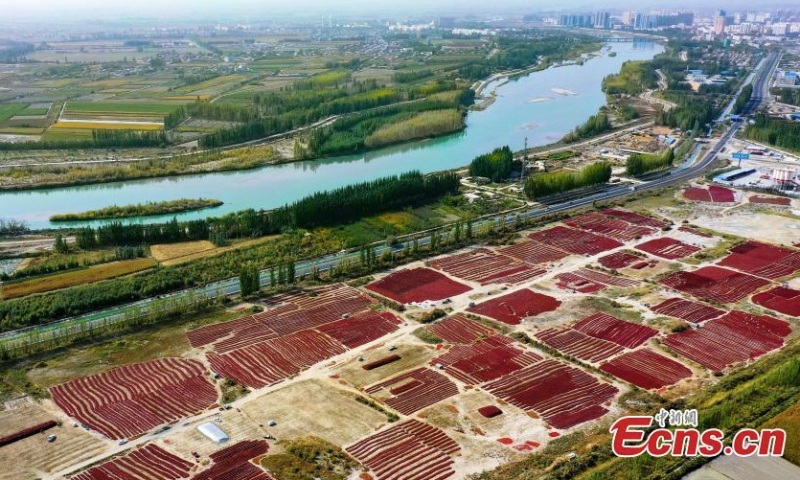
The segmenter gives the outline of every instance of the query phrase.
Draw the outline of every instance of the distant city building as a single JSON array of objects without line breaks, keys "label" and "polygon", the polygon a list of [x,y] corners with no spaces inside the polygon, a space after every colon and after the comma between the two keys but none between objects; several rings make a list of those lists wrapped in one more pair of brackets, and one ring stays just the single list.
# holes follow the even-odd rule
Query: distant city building
[{"label": "distant city building", "polygon": [[727,23],[727,18],[724,16],[717,16],[714,20],[714,26],[713,30],[716,35],[720,35],[724,34]]},{"label": "distant city building", "polygon": [[780,36],[784,36],[788,33],[788,29],[789,25],[786,23],[774,23],[771,27],[771,31],[773,35]]},{"label": "distant city building", "polygon": [[653,28],[653,23],[651,18],[649,15],[638,13],[635,18],[634,27],[635,30],[645,30]]},{"label": "distant city building", "polygon": [[610,12],[597,12],[594,17],[593,26],[595,28],[602,29],[606,29],[610,28]]},{"label": "distant city building", "polygon": [[625,11],[622,15],[622,24],[625,26],[632,26],[634,23],[636,15],[636,13],[632,11]]},{"label": "distant city building", "polygon": [[592,27],[594,19],[592,15],[578,14],[570,14],[568,15],[561,15],[559,18],[559,25],[569,27]]},{"label": "distant city building", "polygon": [[800,76],[795,72],[786,71],[788,72],[781,72],[777,77],[775,84],[775,86],[782,87],[795,87],[800,85]]}]

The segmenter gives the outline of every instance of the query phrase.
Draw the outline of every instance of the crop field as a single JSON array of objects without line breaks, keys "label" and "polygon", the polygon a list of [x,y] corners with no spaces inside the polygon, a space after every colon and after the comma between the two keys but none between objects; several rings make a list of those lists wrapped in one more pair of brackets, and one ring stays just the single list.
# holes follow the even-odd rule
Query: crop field
[{"label": "crop field", "polygon": [[586,268],[581,268],[573,272],[567,272],[560,274],[555,277],[558,281],[557,286],[562,289],[569,290],[573,290],[582,293],[592,293],[600,291],[611,286],[625,288],[632,288],[638,286],[641,282],[622,277],[614,276]]},{"label": "crop field", "polygon": [[582,320],[573,326],[572,328],[587,335],[614,343],[623,347],[631,349],[640,346],[650,338],[657,335],[658,331],[644,325],[630,323],[619,319],[607,314],[601,313],[597,313]]},{"label": "crop field", "polygon": [[51,128],[46,131],[43,136],[42,139],[46,141],[54,141],[87,140],[91,140],[93,135],[92,130],[86,129],[64,128],[53,129]]},{"label": "crop field", "polygon": [[544,269],[534,269],[525,264],[506,256],[497,254],[485,248],[480,248],[465,253],[453,255],[431,261],[430,266],[463,280],[478,282],[482,285],[502,283],[509,284],[516,284],[528,281],[544,273]]},{"label": "crop field", "polygon": [[800,317],[800,291],[780,286],[764,292],[754,295],[752,299],[753,303],[783,314],[795,317]]},{"label": "crop field", "polygon": [[731,249],[731,253],[721,261],[719,265],[731,268],[772,280],[791,275],[800,269],[800,252],[787,248],[775,246],[753,241],[749,241]]},{"label": "crop field", "polygon": [[666,286],[689,294],[701,299],[709,300],[724,304],[738,302],[757,290],[769,284],[769,282],[760,278],[714,266],[706,266],[692,272],[684,271],[674,273],[662,279],[661,283]]},{"label": "crop field", "polygon": [[705,322],[702,329],[689,330],[669,335],[664,339],[663,344],[680,354],[718,373],[731,365],[752,360],[768,352],[783,347],[784,339],[791,331],[789,323],[769,316],[758,316],[738,311],[732,311],[719,318]]},{"label": "crop field", "polygon": [[15,116],[19,114],[27,108],[28,104],[24,103],[11,103],[7,104],[0,104],[0,125]]},{"label": "crop field", "polygon": [[207,379],[205,369],[199,361],[168,358],[144,363],[119,367],[108,372],[77,379],[51,388],[50,392],[54,402],[68,415],[108,437],[114,439],[120,439],[138,435],[160,425],[173,422],[183,417],[206,409],[217,400],[217,391]]},{"label": "crop field", "polygon": [[565,224],[571,227],[607,236],[617,240],[628,241],[655,233],[656,229],[644,226],[633,225],[625,221],[616,219],[598,212],[584,214],[564,221]]},{"label": "crop field", "polygon": [[608,359],[623,351],[622,347],[611,342],[592,337],[571,328],[562,329],[548,328],[537,333],[535,337],[546,345],[567,355],[573,356],[582,360],[594,363]]},{"label": "crop field", "polygon": [[393,273],[367,286],[367,289],[393,300],[405,304],[429,300],[434,301],[456,296],[471,290],[469,286],[464,285],[450,279],[436,271],[424,268],[416,268],[403,270]]},{"label": "crop field", "polygon": [[653,337],[659,332],[647,326],[624,321],[610,315],[602,313],[596,313],[580,321],[571,327],[562,329],[549,328],[536,333],[536,338],[551,347],[563,353],[589,362],[596,363],[610,358],[628,349],[637,348]]},{"label": "crop field", "polygon": [[224,377],[235,380],[238,384],[253,388],[260,388],[274,384],[298,373],[302,370],[331,357],[345,352],[344,346],[328,336],[313,330],[307,330],[278,337],[221,354],[209,353],[207,358],[214,371]]},{"label": "crop field", "polygon": [[600,235],[561,226],[557,226],[546,230],[539,231],[529,235],[530,239],[543,243],[575,255],[594,255],[605,251],[614,249],[622,246],[623,244],[613,239]]},{"label": "crop field", "polygon": [[602,364],[599,368],[604,371],[646,390],[657,389],[674,384],[684,379],[692,376],[692,371],[680,363],[665,356],[648,349],[642,349],[621,355],[608,362]]},{"label": "crop field", "polygon": [[40,135],[45,132],[44,128],[30,127],[7,127],[3,128],[0,128],[0,133],[16,135]]},{"label": "crop field", "polygon": [[614,270],[626,268],[638,263],[645,261],[643,258],[635,254],[624,251],[616,252],[602,257],[598,259],[598,263],[603,267]]},{"label": "crop field", "polygon": [[505,401],[525,410],[533,410],[540,414],[549,424],[558,429],[565,429],[587,421],[596,419],[606,414],[609,410],[603,405],[615,397],[619,391],[615,386],[600,381],[581,370],[555,360],[548,359],[521,370],[514,372],[486,385],[485,389]]},{"label": "crop field", "polygon": [[458,394],[457,385],[443,375],[431,369],[423,367],[400,375],[366,388],[365,392],[379,399],[392,408],[405,415],[410,415],[443,400]]},{"label": "crop field", "polygon": [[393,314],[389,312],[379,313],[373,311],[355,315],[355,316],[330,323],[318,327],[318,330],[337,340],[348,348],[352,349],[365,344],[389,334],[397,330],[399,326],[403,321]]},{"label": "crop field", "polygon": [[606,209],[599,212],[604,215],[611,218],[622,220],[633,225],[644,226],[660,229],[667,227],[670,224],[663,220],[647,215],[640,214],[632,211],[617,209]]},{"label": "crop field", "polygon": [[448,317],[432,325],[426,327],[432,334],[446,342],[452,343],[469,344],[478,340],[484,337],[490,337],[497,333],[494,329],[482,324],[469,319],[461,314]]},{"label": "crop field", "polygon": [[44,103],[46,104],[34,104],[30,105],[20,112],[19,116],[42,116],[47,115],[50,109],[50,104]]},{"label": "crop field", "polygon": [[666,315],[684,320],[693,323],[701,323],[721,316],[726,312],[701,303],[688,300],[681,298],[671,298],[651,308],[653,312],[662,315]]},{"label": "crop field", "polygon": [[517,348],[514,340],[506,336],[498,335],[477,342],[470,345],[459,345],[452,348],[444,355],[434,359],[430,362],[431,366],[443,366],[447,374],[468,385],[475,385],[494,380],[540,361],[542,357],[530,351]]},{"label": "crop field", "polygon": [[143,258],[133,260],[121,261],[93,266],[59,274],[49,275],[28,280],[6,283],[2,287],[2,298],[7,299],[16,298],[39,293],[81,285],[140,272],[153,268],[155,264],[152,259]]},{"label": "crop field", "polygon": [[597,263],[601,266],[613,270],[617,270],[630,267],[635,270],[640,270],[649,266],[653,266],[658,263],[641,257],[640,254],[626,251],[619,252],[616,252],[597,259]]},{"label": "crop field", "polygon": [[708,188],[694,187],[690,187],[684,190],[683,194],[683,198],[687,200],[694,201],[712,203],[731,203],[735,202],[734,191],[725,187],[713,186],[709,186]]},{"label": "crop field", "polygon": [[246,79],[246,75],[233,74],[231,75],[224,75],[213,78],[200,83],[185,86],[175,89],[171,93],[179,95],[188,95],[199,92],[206,93],[209,91],[217,91],[220,86],[224,92],[228,85],[232,85],[240,82]]},{"label": "crop field", "polygon": [[216,352],[225,353],[262,341],[274,339],[282,335],[294,333],[310,328],[318,327],[341,319],[343,315],[351,315],[365,310],[374,302],[357,290],[342,284],[338,284],[306,292],[301,292],[273,297],[271,301],[276,307],[256,315],[245,316],[229,322],[207,326],[187,333],[187,337],[194,348],[211,345]]},{"label": "crop field", "polygon": [[195,480],[275,480],[250,461],[266,453],[269,449],[268,443],[263,440],[250,440],[240,442],[211,454],[210,456],[212,463],[210,467],[192,478]]},{"label": "crop field", "polygon": [[701,250],[700,247],[694,246],[669,237],[662,237],[639,244],[634,248],[668,260],[674,260],[687,257]]},{"label": "crop field", "polygon": [[443,480],[455,474],[453,467],[454,461],[451,456],[461,451],[459,445],[439,429],[416,420],[409,420],[370,436],[345,448],[347,452],[372,471],[382,480]]},{"label": "crop field", "polygon": [[150,250],[151,256],[157,261],[162,262],[200,253],[215,249],[214,244],[206,240],[200,240],[202,241],[188,242],[173,244],[151,245]]},{"label": "crop field", "polygon": [[101,115],[108,114],[116,116],[121,115],[141,115],[164,116],[176,110],[181,104],[181,102],[172,103],[162,102],[68,102],[64,111],[65,115],[75,114],[84,115]]},{"label": "crop field", "polygon": [[786,197],[778,197],[762,195],[754,195],[748,198],[748,202],[755,204],[762,204],[784,206],[789,206],[791,203],[791,199]]},{"label": "crop field", "polygon": [[163,130],[163,124],[135,122],[114,122],[92,121],[59,121],[50,128],[54,129],[87,130],[131,130],[152,131]]},{"label": "crop field", "polygon": [[511,246],[498,249],[498,253],[513,257],[533,265],[538,265],[558,261],[570,255],[569,253],[537,241],[524,241]]},{"label": "crop field", "polygon": [[561,302],[552,297],[527,289],[523,289],[482,303],[468,309],[469,312],[484,316],[510,325],[519,325],[523,319],[555,310],[560,306]]},{"label": "crop field", "polygon": [[193,464],[177,456],[172,454],[153,444],[149,444],[131,452],[72,477],[72,480],[104,480],[108,479],[129,480],[136,480],[142,478],[147,478],[151,480],[172,480],[182,478],[188,478],[190,470]]}]

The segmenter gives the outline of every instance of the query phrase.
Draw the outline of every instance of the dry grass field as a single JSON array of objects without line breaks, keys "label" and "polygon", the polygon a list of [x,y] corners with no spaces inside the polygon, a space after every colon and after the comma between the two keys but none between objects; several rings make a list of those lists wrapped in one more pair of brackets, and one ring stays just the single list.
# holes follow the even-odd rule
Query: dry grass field
[{"label": "dry grass field", "polygon": [[41,277],[23,281],[4,284],[2,288],[2,299],[9,299],[91,283],[147,270],[154,267],[156,263],[151,259],[146,258],[133,260],[108,263],[74,271]]},{"label": "dry grass field", "polygon": [[275,235],[240,241],[234,241],[230,245],[219,247],[214,246],[210,241],[201,241],[185,242],[172,244],[154,245],[150,247],[152,257],[158,261],[162,266],[170,266],[183,263],[205,257],[216,255],[228,251],[251,246],[266,242],[278,237]]},{"label": "dry grass field", "polygon": [[150,251],[153,258],[159,262],[163,262],[212,250],[216,248],[212,242],[203,240],[205,241],[198,241],[157,245],[150,246]]}]

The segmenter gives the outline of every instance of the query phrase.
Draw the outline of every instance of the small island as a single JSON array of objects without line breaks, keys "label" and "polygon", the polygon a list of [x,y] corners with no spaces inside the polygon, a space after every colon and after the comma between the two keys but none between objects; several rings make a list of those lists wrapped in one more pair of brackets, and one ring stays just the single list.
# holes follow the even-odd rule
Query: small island
[{"label": "small island", "polygon": [[98,220],[160,215],[192,211],[221,206],[223,202],[218,199],[183,199],[159,202],[151,202],[122,206],[113,205],[105,208],[77,213],[57,214],[50,217],[50,221],[55,222]]}]

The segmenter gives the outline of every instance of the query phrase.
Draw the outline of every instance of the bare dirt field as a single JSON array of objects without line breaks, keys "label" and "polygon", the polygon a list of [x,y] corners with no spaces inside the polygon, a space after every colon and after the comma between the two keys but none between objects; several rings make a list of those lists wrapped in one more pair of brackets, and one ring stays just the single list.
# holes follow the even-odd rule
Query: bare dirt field
[{"label": "bare dirt field", "polygon": [[[265,426],[265,430],[280,440],[288,440],[299,437],[313,435],[340,446],[350,443],[370,433],[385,424],[387,420],[386,415],[354,400],[354,395],[338,388],[331,383],[320,379],[295,383],[246,404],[241,410],[252,423]],[[274,421],[278,424],[270,428],[267,422]]]},{"label": "bare dirt field", "polygon": [[[0,480],[10,480],[35,479],[92,457],[105,451],[109,443],[79,428],[73,427],[65,416],[48,412],[43,406],[32,402],[23,404],[18,407],[0,412],[0,437],[49,420],[65,422],[60,426],[0,448]],[[52,443],[47,441],[48,435],[56,435],[57,439]]]},{"label": "bare dirt field", "polygon": [[[367,352],[363,355],[364,362],[359,362],[357,357],[350,360],[335,371],[342,378],[357,388],[361,388],[388,378],[396,374],[427,363],[438,354],[432,346],[402,343],[396,345],[397,349],[391,353],[386,346]],[[400,360],[368,371],[361,368],[364,364],[376,361],[393,354],[401,356]]]}]

